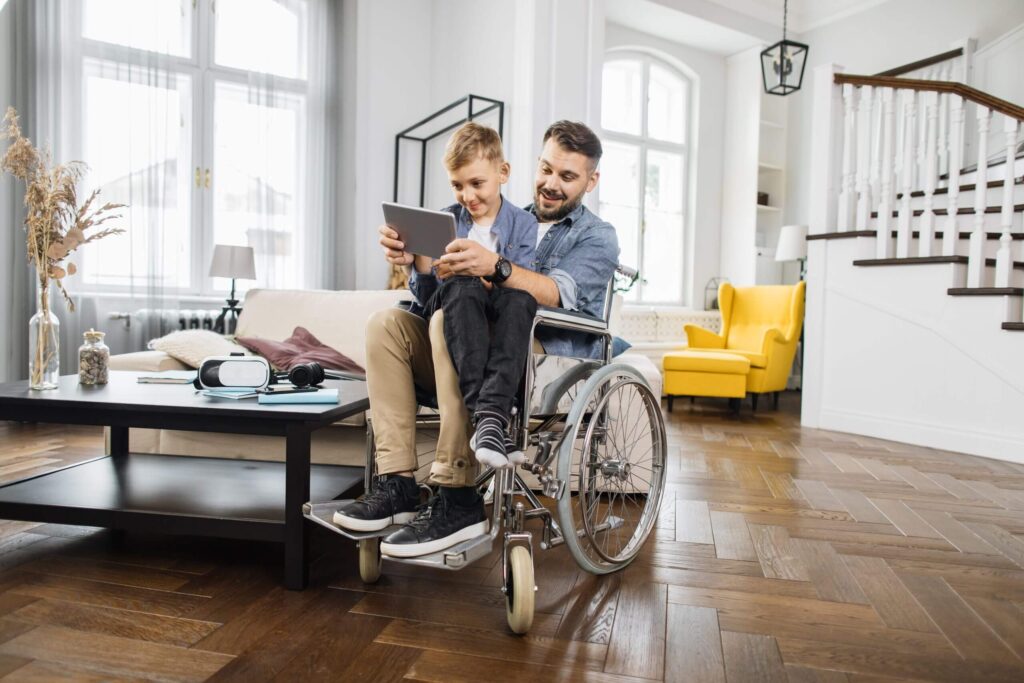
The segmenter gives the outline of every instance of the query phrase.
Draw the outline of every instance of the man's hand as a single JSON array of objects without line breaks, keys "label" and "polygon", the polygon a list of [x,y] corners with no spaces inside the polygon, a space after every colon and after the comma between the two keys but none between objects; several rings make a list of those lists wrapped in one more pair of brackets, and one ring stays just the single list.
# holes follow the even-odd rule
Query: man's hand
[{"label": "man's hand", "polygon": [[493,275],[499,256],[471,239],[455,239],[446,248],[446,254],[440,257],[440,262],[451,270],[453,274],[476,276],[480,277]]}]

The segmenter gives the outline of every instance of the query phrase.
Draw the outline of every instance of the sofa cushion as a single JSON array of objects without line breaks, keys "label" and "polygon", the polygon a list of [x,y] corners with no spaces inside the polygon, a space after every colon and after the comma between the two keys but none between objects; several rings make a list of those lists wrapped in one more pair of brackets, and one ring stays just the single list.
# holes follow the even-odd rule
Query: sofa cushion
[{"label": "sofa cushion", "polygon": [[286,339],[296,327],[303,326],[325,345],[337,350],[361,366],[366,367],[365,334],[366,322],[374,312],[393,306],[400,300],[412,298],[408,290],[355,290],[351,291],[254,289],[248,291],[236,329],[236,336],[281,340]]},{"label": "sofa cushion", "polygon": [[222,356],[234,353],[246,353],[244,348],[231,342],[221,335],[208,330],[179,330],[148,342],[150,350],[161,351],[192,368],[198,368],[204,358],[215,356]]},{"label": "sofa cushion", "polygon": [[280,342],[258,337],[235,337],[236,342],[265,358],[278,370],[285,371],[297,364],[315,362],[325,369],[366,374],[364,369],[345,355],[321,342],[305,328],[300,326],[296,328],[290,337]]}]

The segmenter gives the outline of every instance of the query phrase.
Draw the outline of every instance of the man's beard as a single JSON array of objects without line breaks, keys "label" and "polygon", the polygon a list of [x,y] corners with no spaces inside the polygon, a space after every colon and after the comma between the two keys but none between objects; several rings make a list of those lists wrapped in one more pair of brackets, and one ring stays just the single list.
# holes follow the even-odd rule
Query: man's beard
[{"label": "man's beard", "polygon": [[[586,193],[585,189],[581,191],[578,195],[570,200],[566,200],[562,205],[550,211],[546,211],[542,208],[541,201],[542,190],[535,188],[535,196],[534,207],[536,216],[542,222],[549,223],[556,223],[562,220],[576,209],[582,202],[583,198]],[[555,199],[553,196],[548,199]]]}]

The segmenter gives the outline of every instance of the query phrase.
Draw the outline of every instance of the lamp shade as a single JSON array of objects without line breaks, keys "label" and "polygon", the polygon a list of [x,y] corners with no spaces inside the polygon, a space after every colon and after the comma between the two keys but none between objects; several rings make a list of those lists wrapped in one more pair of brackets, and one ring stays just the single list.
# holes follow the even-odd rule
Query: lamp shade
[{"label": "lamp shade", "polygon": [[775,256],[775,261],[790,261],[804,259],[807,255],[807,225],[786,225],[781,228]]},{"label": "lamp shade", "polygon": [[210,269],[209,276],[237,279],[255,279],[254,251],[252,247],[246,246],[224,245],[216,245]]}]

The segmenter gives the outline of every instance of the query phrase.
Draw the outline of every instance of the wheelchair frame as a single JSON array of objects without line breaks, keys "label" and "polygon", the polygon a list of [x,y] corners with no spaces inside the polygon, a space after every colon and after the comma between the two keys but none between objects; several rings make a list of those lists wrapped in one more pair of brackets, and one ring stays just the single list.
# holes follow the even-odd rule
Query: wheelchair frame
[{"label": "wheelchair frame", "polygon": [[[517,633],[527,632],[533,619],[533,533],[525,528],[528,520],[539,519],[542,523],[540,546],[543,550],[567,544],[581,567],[596,574],[619,570],[632,561],[654,527],[664,490],[666,438],[659,397],[654,396],[643,377],[628,365],[612,363],[612,337],[608,328],[612,289],[609,283],[604,320],[547,307],[539,309],[531,328],[531,341],[538,326],[580,331],[602,337],[604,360],[564,359],[572,368],[546,387],[537,415],[530,415],[535,393],[536,356],[529,354],[520,409],[511,416],[510,431],[520,448],[537,447],[535,459],[520,466],[537,477],[542,494],[558,502],[558,521],[515,469],[485,469],[474,481],[479,490],[487,486],[485,498],[491,498],[490,532],[429,555],[404,558],[381,556],[379,539],[401,527],[397,524],[380,531],[362,533],[341,528],[332,523],[333,512],[353,501],[347,500],[305,504],[304,513],[311,520],[360,544],[360,574],[366,583],[378,580],[383,560],[456,571],[491,553],[498,536],[502,534],[502,592],[506,595],[509,626]],[[572,519],[570,477],[574,443],[582,436],[591,467],[605,436],[604,412],[613,392],[631,386],[638,394],[650,424],[652,462],[651,475],[635,538],[630,555],[617,560],[601,550],[596,561],[580,554],[579,537],[607,534],[623,526],[626,520],[612,515],[593,528],[584,516],[583,528],[573,528],[569,539],[560,522]],[[372,418],[367,420],[367,444],[364,482],[366,493],[374,490],[377,478]],[[606,480],[626,482],[632,465],[619,460],[603,460],[599,470]],[[557,410],[570,389],[584,383],[569,412]],[[439,415],[417,415],[417,427],[439,422]],[[583,495],[582,454],[578,497]],[[623,498],[637,494],[618,485]],[[588,473],[588,484],[593,486],[599,476]],[[635,278],[635,271],[618,271]],[[588,417],[585,408],[597,405]],[[552,429],[563,422],[563,429]]]}]

